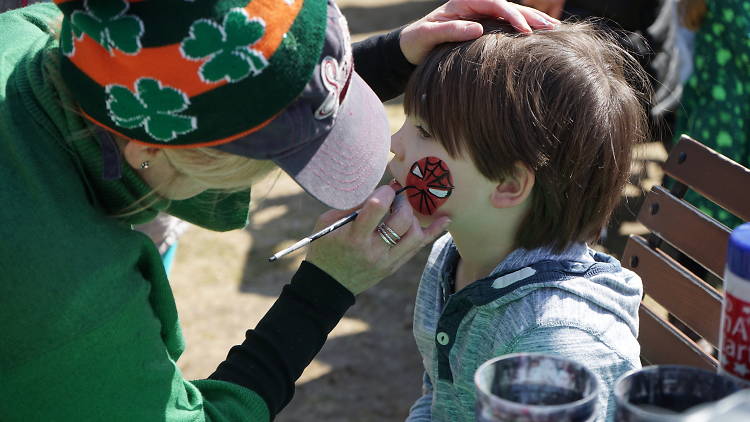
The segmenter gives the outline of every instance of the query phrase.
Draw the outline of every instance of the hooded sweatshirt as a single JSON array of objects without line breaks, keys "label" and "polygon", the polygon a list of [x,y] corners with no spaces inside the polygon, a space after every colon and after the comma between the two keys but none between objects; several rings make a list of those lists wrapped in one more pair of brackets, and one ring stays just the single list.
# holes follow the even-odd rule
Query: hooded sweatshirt
[{"label": "hooded sweatshirt", "polygon": [[596,375],[600,385],[598,421],[612,420],[614,413],[613,386],[616,379],[626,371],[640,367],[638,335],[638,308],[642,294],[642,282],[636,274],[624,268],[611,256],[592,250],[582,243],[574,244],[558,255],[546,248],[513,250],[486,278],[476,281],[456,293],[450,294],[460,256],[449,233],[435,243],[420,282],[415,306],[413,332],[425,368],[423,395],[412,407],[408,421],[474,421],[476,396],[474,378],[475,370],[487,360],[510,353],[537,352],[561,356],[582,363]]},{"label": "hooded sweatshirt", "polygon": [[[149,186],[126,164],[119,180],[102,179],[103,151],[62,84],[54,61],[60,46],[54,34],[62,15],[53,4],[40,4],[0,14],[0,222],[0,417],[1,421],[268,421],[292,399],[294,384],[355,298],[346,288],[317,267],[305,261],[257,327],[247,331],[244,342],[232,348],[214,373],[202,380],[186,380],[176,363],[185,346],[172,293],[158,250],[148,237],[130,226],[148,221],[161,210],[219,232],[243,227],[248,219],[249,190],[230,194],[210,191],[184,201],[155,200]],[[354,55],[371,64],[368,74],[382,76],[370,82],[388,96],[398,92],[413,66],[401,55],[397,31],[354,47]],[[154,200],[137,202],[141,209],[127,215],[113,216],[145,196]]]}]

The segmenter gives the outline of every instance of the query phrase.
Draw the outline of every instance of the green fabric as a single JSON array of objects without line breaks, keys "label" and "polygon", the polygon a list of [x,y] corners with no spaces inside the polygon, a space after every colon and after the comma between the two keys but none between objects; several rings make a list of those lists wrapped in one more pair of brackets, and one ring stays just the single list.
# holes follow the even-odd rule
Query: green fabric
[{"label": "green fabric", "polygon": [[[682,104],[678,112],[675,134],[677,140],[681,134],[685,133],[720,153],[745,166],[750,166],[750,35],[750,2],[743,0],[706,0],[707,13],[695,37],[694,70],[684,89]],[[703,212],[715,218],[731,229],[743,221],[690,190],[685,197]]]},{"label": "green fabric", "polygon": [[[325,39],[327,4],[326,0],[304,0],[299,13],[276,50],[267,58],[254,47],[273,22],[266,22],[239,9],[227,9],[225,2],[138,2],[131,5],[123,0],[103,0],[99,2],[66,2],[59,5],[65,14],[62,34],[63,76],[75,92],[76,100],[93,120],[130,138],[158,145],[203,145],[208,142],[228,142],[257,127],[275,116],[297,98],[307,84],[319,60]],[[142,69],[143,77],[131,86],[94,81],[86,64],[98,65],[99,57],[77,58],[73,38],[90,37],[104,46],[107,51],[117,50],[136,56],[149,47],[179,46],[183,58],[177,62],[154,63],[153,65],[178,69],[186,62],[203,61],[197,72],[205,85],[225,81],[225,85],[214,87],[200,94],[189,96],[185,87],[173,86],[149,76],[149,69]],[[191,13],[203,12],[192,21],[164,19],[167,13],[184,7]],[[151,35],[152,27],[165,38],[160,41]],[[68,58],[75,57],[85,64],[79,67]],[[144,44],[148,34],[150,44]],[[160,20],[156,11],[163,13]]]},{"label": "green fabric", "polygon": [[248,21],[244,13],[235,10],[228,13],[220,27],[204,20],[197,21],[190,26],[190,37],[183,40],[181,46],[185,56],[193,60],[209,59],[200,67],[201,78],[213,83],[226,79],[230,82],[236,82],[247,77],[250,73],[256,75],[269,65],[263,54],[246,46],[254,44],[262,38],[265,32],[265,27],[259,21]]},{"label": "green fabric", "polygon": [[[180,43],[184,38],[184,31],[176,31],[175,28],[188,28],[196,21],[206,17],[206,4],[211,2],[215,15],[222,15],[237,7],[245,7],[249,2],[245,0],[205,0],[188,2],[184,0],[159,0],[161,7],[154,8],[151,2],[137,2],[128,4],[128,11],[125,15],[136,15],[142,20],[144,28],[149,28],[141,35],[141,43],[143,48],[162,46],[168,44]],[[72,0],[59,4],[58,7],[65,13],[72,13],[76,10],[84,8],[84,0]],[[179,13],[169,13],[169,19],[165,22],[164,16],[166,10],[171,12],[179,8]],[[124,4],[119,1],[106,0],[105,3]]]},{"label": "green fabric", "polygon": [[79,37],[83,33],[93,38],[109,52],[116,48],[126,54],[136,54],[142,49],[140,40],[144,31],[139,20],[133,16],[123,15],[129,5],[123,0],[99,0],[95,2],[90,2],[88,11],[76,10],[71,17],[72,27],[76,29],[76,36]]},{"label": "green fabric", "polygon": [[3,41],[0,45],[0,180],[4,181],[0,193],[0,267],[4,273],[0,282],[0,316],[3,332],[0,343],[0,418],[4,421],[231,421],[265,421],[270,419],[265,403],[254,391],[222,381],[185,381],[175,363],[184,347],[173,296],[156,247],[147,236],[132,230],[128,222],[112,219],[106,210],[142,193],[137,177],[127,168],[122,182],[104,182],[93,176],[100,168],[92,139],[82,139],[69,143],[75,132],[87,127],[53,83],[42,65],[42,55],[58,47],[45,24],[60,18],[54,6],[42,4],[0,15]]}]

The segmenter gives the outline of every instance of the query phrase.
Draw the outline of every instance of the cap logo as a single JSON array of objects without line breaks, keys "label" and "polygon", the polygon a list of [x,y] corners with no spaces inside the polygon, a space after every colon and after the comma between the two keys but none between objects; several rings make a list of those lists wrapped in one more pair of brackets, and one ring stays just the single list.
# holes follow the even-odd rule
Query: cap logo
[{"label": "cap logo", "polygon": [[338,109],[346,94],[351,77],[353,63],[347,23],[344,17],[340,16],[338,19],[338,23],[344,35],[343,46],[344,52],[341,64],[333,57],[327,56],[321,61],[320,68],[322,82],[328,93],[326,98],[314,114],[315,118],[321,120],[336,115]]},{"label": "cap logo", "polygon": [[147,78],[142,78],[136,81],[135,92],[124,86],[115,84],[105,87],[108,95],[106,106],[111,119],[120,127],[131,129],[142,126],[151,137],[163,141],[171,141],[179,135],[194,131],[197,127],[197,121],[195,117],[176,114],[187,109],[190,104],[189,98],[182,92],[175,88],[163,86],[158,80]]},{"label": "cap logo", "polygon": [[263,19],[257,17],[249,18],[245,10],[238,8],[231,10],[225,17],[222,26],[213,20],[205,19],[198,20],[191,25],[189,35],[181,44],[180,49],[183,56],[191,60],[205,60],[199,70],[200,79],[206,83],[214,83],[224,80],[228,82],[237,82],[250,75],[257,76],[268,66],[268,61],[261,51],[251,48],[264,36],[266,24]]}]

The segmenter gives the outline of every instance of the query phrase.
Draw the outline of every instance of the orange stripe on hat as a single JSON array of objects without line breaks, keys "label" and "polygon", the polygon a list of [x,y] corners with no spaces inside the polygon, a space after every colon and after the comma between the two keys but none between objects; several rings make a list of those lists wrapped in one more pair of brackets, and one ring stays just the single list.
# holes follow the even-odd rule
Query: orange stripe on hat
[{"label": "orange stripe on hat", "polygon": [[[109,52],[85,33],[80,41],[74,37],[75,53],[70,59],[73,64],[101,86],[117,84],[133,88],[136,80],[145,76],[159,80],[165,85],[180,89],[190,98],[226,84],[224,80],[215,83],[203,82],[199,75],[199,68],[208,59],[197,61],[187,59],[181,55],[179,43],[160,47],[143,48],[137,55],[128,55],[114,48]],[[252,0],[244,9],[250,18],[257,17],[263,19],[266,25],[263,37],[252,48],[259,51],[269,60],[277,49],[298,15],[304,0],[294,0],[290,6],[283,0]],[[56,0],[58,4],[71,0]]]},{"label": "orange stripe on hat", "polygon": [[132,141],[138,144],[159,148],[170,149],[186,149],[202,147],[210,147],[228,143],[245,136],[249,135],[262,129],[283,113],[283,110],[257,125],[256,126],[242,132],[220,139],[199,143],[193,143],[185,145],[178,145],[158,144],[147,142],[130,137],[98,121],[81,109],[78,111],[87,119],[94,124],[126,140]]}]

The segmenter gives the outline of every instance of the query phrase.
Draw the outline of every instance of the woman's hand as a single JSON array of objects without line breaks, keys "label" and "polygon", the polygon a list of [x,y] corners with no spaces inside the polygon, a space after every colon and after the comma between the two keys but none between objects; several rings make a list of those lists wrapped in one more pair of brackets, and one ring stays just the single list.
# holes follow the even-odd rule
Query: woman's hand
[{"label": "woman's hand", "polygon": [[522,3],[523,5],[531,7],[541,11],[553,17],[558,19],[561,17],[563,9],[565,4],[565,0],[523,0]]},{"label": "woman's hand", "polygon": [[[381,186],[364,203],[355,221],[311,243],[306,259],[330,275],[355,295],[369,288],[397,270],[418,251],[442,233],[450,222],[446,216],[438,219],[425,229],[421,227],[412,210],[406,201],[398,201],[392,213],[388,213],[394,200],[394,190],[388,186]],[[334,210],[325,213],[317,220],[316,231],[329,225],[352,212],[354,210],[342,211]],[[376,230],[381,220],[401,238],[395,246],[388,245]]]},{"label": "woman's hand", "polygon": [[402,30],[400,38],[401,49],[408,62],[418,65],[436,45],[446,42],[456,42],[465,41],[477,38],[482,35],[483,31],[481,24],[466,19],[497,18],[505,20],[520,32],[528,33],[535,29],[552,29],[559,21],[536,9],[509,2],[505,0],[450,0],[421,19],[409,25]]}]

